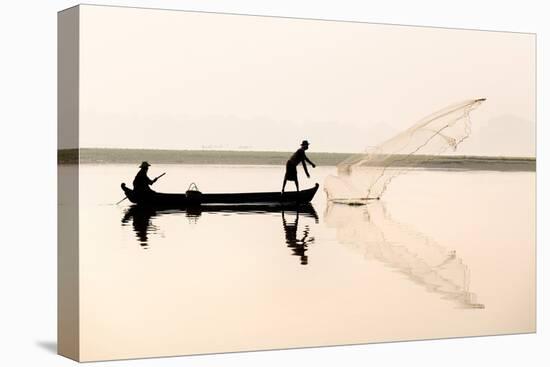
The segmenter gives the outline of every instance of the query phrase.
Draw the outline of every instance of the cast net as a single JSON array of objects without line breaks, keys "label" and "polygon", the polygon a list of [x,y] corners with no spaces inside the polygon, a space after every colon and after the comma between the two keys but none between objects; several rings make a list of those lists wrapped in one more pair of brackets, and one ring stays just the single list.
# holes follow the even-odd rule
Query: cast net
[{"label": "cast net", "polygon": [[359,204],[371,199],[377,199],[381,197],[393,179],[413,168],[426,166],[429,162],[436,159],[445,152],[454,151],[471,134],[471,126],[470,113],[480,105],[486,99],[471,99],[449,106],[424,118],[406,130],[379,145],[361,154],[352,155],[337,166],[338,170],[337,176],[331,175],[325,181],[325,190],[330,201],[354,204]]}]

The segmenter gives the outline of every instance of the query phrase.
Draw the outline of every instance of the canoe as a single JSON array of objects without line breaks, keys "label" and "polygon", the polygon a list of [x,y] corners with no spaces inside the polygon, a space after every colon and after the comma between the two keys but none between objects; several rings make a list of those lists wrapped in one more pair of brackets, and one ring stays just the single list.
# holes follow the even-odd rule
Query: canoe
[{"label": "canoe", "polygon": [[163,208],[185,208],[190,206],[207,205],[218,205],[237,204],[246,205],[255,204],[278,205],[286,205],[305,204],[310,202],[315,195],[319,187],[317,182],[313,188],[299,191],[289,191],[282,194],[278,192],[229,193],[203,193],[193,190],[187,192],[183,194],[179,193],[160,193],[152,191],[146,194],[139,195],[129,188],[123,183],[121,187],[127,197],[132,203],[144,206]]}]

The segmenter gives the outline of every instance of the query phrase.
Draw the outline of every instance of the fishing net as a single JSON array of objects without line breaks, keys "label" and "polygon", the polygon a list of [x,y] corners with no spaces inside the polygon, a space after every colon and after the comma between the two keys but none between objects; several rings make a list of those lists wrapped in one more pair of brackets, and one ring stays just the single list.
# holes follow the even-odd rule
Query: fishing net
[{"label": "fishing net", "polygon": [[380,198],[394,178],[413,168],[422,166],[446,152],[453,151],[470,135],[471,129],[470,112],[479,106],[485,99],[474,99],[455,104],[434,113],[424,118],[409,128],[390,139],[364,153],[351,156],[338,165],[338,174],[327,177],[324,187],[329,199],[333,201],[354,204],[360,204],[367,200]]}]

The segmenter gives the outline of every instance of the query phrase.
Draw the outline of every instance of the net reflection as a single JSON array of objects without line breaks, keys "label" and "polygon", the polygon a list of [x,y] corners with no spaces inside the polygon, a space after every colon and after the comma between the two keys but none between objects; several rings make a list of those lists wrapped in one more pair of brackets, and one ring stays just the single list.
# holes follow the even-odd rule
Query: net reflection
[{"label": "net reflection", "polygon": [[306,224],[302,230],[299,230],[299,217],[305,217],[312,218],[316,224],[320,222],[317,213],[311,204],[306,204],[302,205],[278,206],[270,205],[217,205],[201,206],[183,209],[158,209],[143,207],[137,205],[133,205],[127,209],[121,221],[123,226],[131,224],[135,233],[138,243],[144,248],[148,248],[149,236],[159,229],[154,225],[154,219],[160,216],[165,215],[175,214],[179,215],[184,214],[191,224],[198,223],[200,216],[204,213],[219,213],[227,215],[259,215],[266,214],[281,213],[284,234],[287,247],[291,249],[293,255],[299,257],[302,265],[308,265],[308,256],[306,255],[308,248],[315,240],[311,233],[311,227]]},{"label": "net reflection", "polygon": [[352,250],[361,253],[368,259],[375,259],[403,274],[410,280],[424,287],[427,291],[436,293],[445,299],[453,301],[461,308],[479,309],[485,306],[476,301],[476,295],[470,291],[470,274],[468,266],[459,258],[454,250],[448,249],[437,243],[426,235],[393,220],[382,202],[378,201],[363,206],[353,206],[342,204],[328,204],[325,215],[325,220],[328,226],[337,229],[338,241]]}]

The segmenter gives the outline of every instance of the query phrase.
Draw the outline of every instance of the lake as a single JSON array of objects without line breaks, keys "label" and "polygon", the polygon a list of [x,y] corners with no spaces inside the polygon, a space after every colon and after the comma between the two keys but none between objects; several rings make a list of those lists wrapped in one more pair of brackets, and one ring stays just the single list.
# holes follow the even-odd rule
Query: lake
[{"label": "lake", "polygon": [[[310,188],[316,181],[322,185],[310,208],[299,211],[134,211],[127,200],[115,205],[123,196],[119,183],[131,184],[138,166],[125,164],[87,164],[80,167],[80,327],[82,359],[106,359],[268,349],[529,332],[535,332],[535,172],[413,170],[395,179],[382,199],[360,207],[328,203],[322,189],[325,176],[336,173],[336,167],[315,167],[309,180],[299,171],[301,188]],[[158,192],[184,192],[192,181],[204,192],[280,191],[285,168],[280,166],[152,164],[149,171],[150,178],[167,172],[153,187]],[[286,190],[295,190],[290,182]]]}]

